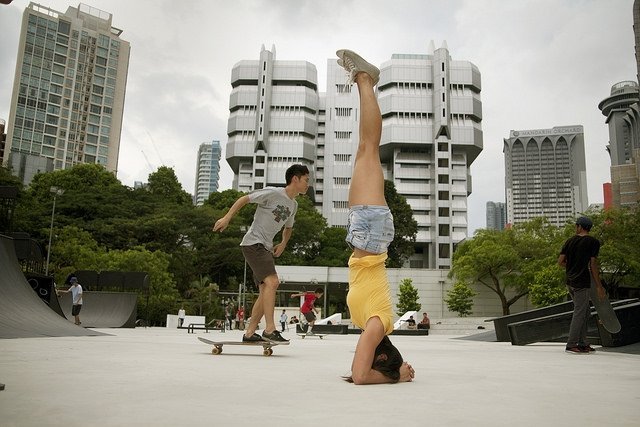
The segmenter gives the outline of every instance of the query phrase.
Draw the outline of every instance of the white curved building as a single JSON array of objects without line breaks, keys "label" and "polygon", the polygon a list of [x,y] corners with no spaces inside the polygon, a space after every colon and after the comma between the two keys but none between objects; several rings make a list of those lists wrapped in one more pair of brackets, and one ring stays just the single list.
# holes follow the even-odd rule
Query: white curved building
[{"label": "white curved building", "polygon": [[[445,44],[436,50],[431,43],[428,54],[394,54],[390,60],[382,64],[378,92],[383,121],[381,156],[386,179],[393,181],[399,194],[404,196],[412,209],[419,228],[415,246],[416,250],[406,266],[416,268],[449,269],[454,246],[468,236],[467,198],[471,191],[470,165],[482,150],[481,78],[477,67],[469,61],[453,61]],[[234,188],[245,191],[268,185],[283,185],[285,168],[295,162],[308,164],[312,171],[313,189],[316,205],[331,226],[347,227],[348,191],[358,139],[359,102],[356,87],[347,83],[346,73],[333,58],[328,60],[326,93],[318,94],[315,65],[302,61],[275,61],[275,52],[266,51],[263,46],[259,61],[241,61],[233,69],[228,133],[227,160],[235,173]]]}]

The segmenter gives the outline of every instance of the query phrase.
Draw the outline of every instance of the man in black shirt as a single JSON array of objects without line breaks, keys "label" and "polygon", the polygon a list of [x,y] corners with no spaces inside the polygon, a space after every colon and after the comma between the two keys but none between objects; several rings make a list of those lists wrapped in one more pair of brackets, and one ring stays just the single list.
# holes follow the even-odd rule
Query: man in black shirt
[{"label": "man in black shirt", "polygon": [[589,305],[589,291],[592,276],[599,294],[604,294],[604,289],[601,284],[597,259],[601,242],[588,235],[592,227],[592,221],[586,217],[579,217],[576,222],[576,234],[567,240],[562,247],[558,261],[559,265],[566,269],[566,283],[575,305],[566,346],[566,351],[572,353],[588,353],[595,350],[586,342],[587,323],[590,312]]}]

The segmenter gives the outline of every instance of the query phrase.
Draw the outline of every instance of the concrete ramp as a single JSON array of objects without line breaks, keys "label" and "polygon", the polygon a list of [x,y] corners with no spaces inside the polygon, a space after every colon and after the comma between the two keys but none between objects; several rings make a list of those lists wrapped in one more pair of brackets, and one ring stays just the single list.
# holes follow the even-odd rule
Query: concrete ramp
[{"label": "concrete ramp", "polygon": [[416,316],[418,312],[416,311],[408,311],[399,318],[394,324],[394,330],[397,330],[402,329],[404,323],[412,316],[413,316],[417,324],[419,321]]},{"label": "concrete ramp", "polygon": [[58,315],[38,297],[26,280],[22,272],[15,253],[12,239],[0,234],[0,338],[52,337],[67,336],[96,336],[105,334],[79,327]]},{"label": "concrete ramp", "polygon": [[340,313],[336,313],[332,315],[323,319],[317,320],[316,319],[315,325],[340,325],[342,322],[342,314]]},{"label": "concrete ramp", "polygon": [[[138,294],[126,292],[94,292],[88,291],[83,293],[83,305],[80,314],[80,319],[83,327],[100,328],[134,328],[137,314],[137,302]],[[59,300],[59,304],[66,318],[70,320],[74,318],[71,313],[72,304],[71,293],[62,294]]]}]

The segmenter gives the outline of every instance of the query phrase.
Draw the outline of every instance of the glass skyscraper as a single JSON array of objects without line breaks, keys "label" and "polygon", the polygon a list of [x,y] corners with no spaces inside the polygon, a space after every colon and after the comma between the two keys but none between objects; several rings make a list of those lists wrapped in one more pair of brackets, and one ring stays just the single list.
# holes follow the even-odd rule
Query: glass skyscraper
[{"label": "glass skyscraper", "polygon": [[194,205],[201,206],[211,193],[218,191],[220,172],[221,144],[219,140],[212,140],[214,141],[202,143],[199,148],[197,156],[196,169],[196,180],[194,189]]},{"label": "glass skyscraper", "polygon": [[68,8],[64,14],[35,3],[31,3],[24,11],[8,125],[7,142],[3,162],[27,185],[36,173],[68,168],[81,163],[103,164],[108,171],[117,172],[120,140],[130,49],[129,43],[119,37],[123,31],[112,26],[112,15],[83,4]]}]

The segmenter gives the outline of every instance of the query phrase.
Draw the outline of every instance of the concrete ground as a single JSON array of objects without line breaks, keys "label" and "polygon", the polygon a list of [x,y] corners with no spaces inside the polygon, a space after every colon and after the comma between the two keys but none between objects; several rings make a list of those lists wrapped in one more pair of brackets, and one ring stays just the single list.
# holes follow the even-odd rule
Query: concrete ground
[{"label": "concrete ground", "polygon": [[415,382],[391,385],[355,386],[339,379],[348,371],[358,335],[329,335],[322,340],[314,338],[301,339],[290,331],[291,345],[275,347],[273,357],[263,357],[261,347],[227,346],[221,355],[211,355],[209,346],[197,341],[197,335],[211,339],[240,340],[240,331],[189,334],[185,331],[162,328],[139,328],[135,329],[103,329],[111,336],[7,339],[0,340],[0,382],[7,386],[0,394],[0,426],[222,426],[226,425],[305,426],[542,426],[578,425],[640,426],[640,344],[619,348],[599,348],[595,354],[585,355],[566,354],[562,343],[544,343],[520,347],[504,343],[460,339],[444,335],[391,337],[393,341],[416,370]]}]

